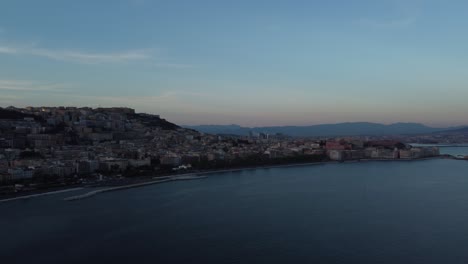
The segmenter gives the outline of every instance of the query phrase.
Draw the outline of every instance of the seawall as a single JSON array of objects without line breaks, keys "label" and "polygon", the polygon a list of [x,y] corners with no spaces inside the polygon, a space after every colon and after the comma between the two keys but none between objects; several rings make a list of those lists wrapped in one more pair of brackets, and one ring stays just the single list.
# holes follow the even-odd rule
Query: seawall
[{"label": "seawall", "polygon": [[187,180],[193,180],[197,179],[206,178],[206,176],[181,175],[177,176],[175,176],[160,180],[158,180],[127,185],[107,188],[93,191],[80,195],[73,196],[65,198],[64,200],[66,201],[70,201],[79,200],[95,196],[96,195],[102,193],[115,191],[133,188],[139,187],[156,184],[172,181]]}]

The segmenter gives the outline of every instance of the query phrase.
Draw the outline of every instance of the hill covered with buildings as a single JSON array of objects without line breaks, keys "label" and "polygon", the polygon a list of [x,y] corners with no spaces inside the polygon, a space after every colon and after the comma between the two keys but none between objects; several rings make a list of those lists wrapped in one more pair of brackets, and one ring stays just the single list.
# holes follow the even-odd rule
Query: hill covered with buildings
[{"label": "hill covered with buildings", "polygon": [[232,135],[220,136],[178,126],[156,115],[137,113],[132,109],[119,107],[109,108],[69,107],[34,107],[20,108],[10,107],[6,109],[0,109],[0,186],[0,193],[14,193],[19,191],[87,184],[118,184],[124,179],[134,179],[146,176],[152,177],[184,172],[198,172],[207,170],[296,163],[333,161],[377,159],[411,159],[439,156],[437,148],[412,147],[392,139],[351,137],[305,138],[289,137],[281,134],[253,133],[244,136]]}]

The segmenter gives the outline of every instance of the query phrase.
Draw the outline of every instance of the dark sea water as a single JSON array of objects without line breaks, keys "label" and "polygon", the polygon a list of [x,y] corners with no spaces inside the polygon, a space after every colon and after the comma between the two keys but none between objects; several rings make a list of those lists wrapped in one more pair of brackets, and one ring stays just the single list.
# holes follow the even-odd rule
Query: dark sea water
[{"label": "dark sea water", "polygon": [[99,195],[89,199],[71,202],[62,201],[70,193],[0,204],[0,263],[397,263],[468,263],[468,162],[451,160],[427,160],[427,161],[347,163],[253,170],[212,175],[202,180],[173,182]]},{"label": "dark sea water", "polygon": [[439,147],[440,153],[441,154],[447,154],[455,156],[468,156],[468,147]]}]

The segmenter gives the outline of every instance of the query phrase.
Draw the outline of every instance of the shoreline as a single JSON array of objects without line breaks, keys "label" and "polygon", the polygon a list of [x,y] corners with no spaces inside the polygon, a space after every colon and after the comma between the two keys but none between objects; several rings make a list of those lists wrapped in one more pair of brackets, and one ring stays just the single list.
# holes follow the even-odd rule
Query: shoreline
[{"label": "shoreline", "polygon": [[89,192],[81,195],[72,196],[70,197],[64,198],[65,201],[72,201],[84,199],[89,198],[101,193],[117,191],[127,189],[135,188],[167,182],[173,181],[188,180],[192,180],[205,178],[208,176],[196,176],[190,175],[186,174],[188,175],[180,175],[163,179],[138,183],[113,187],[106,188]]},{"label": "shoreline", "polygon": [[405,161],[403,162],[414,161],[421,161],[437,159],[445,159],[462,160],[464,159],[459,159],[455,157],[448,157],[444,155],[439,156],[422,158],[412,159],[363,159],[355,160],[333,161],[312,162],[304,163],[297,163],[277,165],[268,165],[253,167],[245,167],[229,169],[224,169],[211,171],[197,172],[188,173],[179,175],[183,175],[194,174],[200,175],[221,173],[234,172],[249,170],[264,169],[275,168],[298,167],[303,166],[320,165],[333,164],[348,163],[371,162],[400,162]]},{"label": "shoreline", "polygon": [[[375,162],[379,162],[386,161],[384,162],[417,161],[421,161],[439,159],[451,159],[458,160],[454,157],[449,157],[442,155],[441,156],[413,159],[363,159],[359,160],[337,161],[313,162],[292,164],[274,165],[270,165],[255,167],[248,167],[231,169],[227,169],[199,172],[192,172],[170,176],[163,176],[164,179],[120,186],[94,191],[81,195],[69,197],[64,199],[66,201],[74,201],[89,198],[101,193],[135,188],[167,182],[181,180],[196,180],[208,177],[207,175],[214,174],[219,174],[252,170],[262,169],[279,168],[298,167],[316,165],[336,164],[343,163]],[[151,179],[156,179],[161,177],[154,177]]]},{"label": "shoreline", "polygon": [[[100,193],[115,191],[146,186],[156,184],[173,181],[184,180],[191,180],[200,179],[208,177],[207,175],[246,171],[250,170],[282,168],[307,166],[333,164],[348,163],[371,162],[403,162],[420,161],[440,159],[465,160],[453,156],[439,155],[440,156],[412,159],[362,159],[356,160],[334,161],[311,162],[305,163],[298,163],[275,165],[268,165],[227,169],[212,170],[195,172],[187,172],[187,173],[156,177],[152,177],[141,182],[111,187],[106,187],[102,189],[88,192],[84,194],[68,197],[63,200],[70,201],[77,200],[95,196]],[[8,198],[4,199],[0,199],[0,203],[5,202],[38,197],[74,191],[85,189],[87,187],[83,186],[84,187],[78,187],[54,191],[34,194]]]},{"label": "shoreline", "polygon": [[[222,173],[235,172],[247,170],[265,169],[274,168],[296,167],[302,166],[319,165],[332,164],[341,163],[337,161],[327,161],[325,162],[319,162],[299,163],[288,164],[276,165],[268,165],[253,167],[244,167],[228,169],[224,169],[218,170],[199,172],[195,172],[195,174],[200,175],[211,174]],[[186,174],[182,174],[180,175],[184,175]]]},{"label": "shoreline", "polygon": [[22,200],[39,197],[44,196],[52,195],[57,194],[69,192],[81,190],[85,188],[86,187],[74,187],[76,188],[71,188],[60,190],[34,194],[21,196],[4,199],[2,199],[1,198],[0,203],[5,202],[13,201],[18,200]]}]

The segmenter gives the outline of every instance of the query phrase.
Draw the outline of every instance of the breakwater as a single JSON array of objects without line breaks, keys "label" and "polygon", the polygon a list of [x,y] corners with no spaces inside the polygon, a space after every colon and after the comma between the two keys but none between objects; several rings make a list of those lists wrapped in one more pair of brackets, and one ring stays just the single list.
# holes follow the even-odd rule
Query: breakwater
[{"label": "breakwater", "polygon": [[133,188],[139,187],[156,184],[172,181],[188,180],[192,180],[206,178],[207,176],[184,175],[179,175],[181,176],[176,176],[166,177],[163,179],[145,182],[126,185],[122,186],[112,187],[106,188],[85,193],[85,194],[78,195],[65,198],[63,199],[66,201],[70,201],[79,200],[92,197],[98,194],[102,193],[115,191]]},{"label": "breakwater", "polygon": [[4,199],[0,200],[0,204],[2,202],[8,202],[18,200],[23,200],[38,197],[56,194],[64,193],[68,192],[77,191],[82,189],[85,187],[76,187],[78,188],[74,188],[62,190],[48,192],[35,194],[22,196],[12,198]]}]

